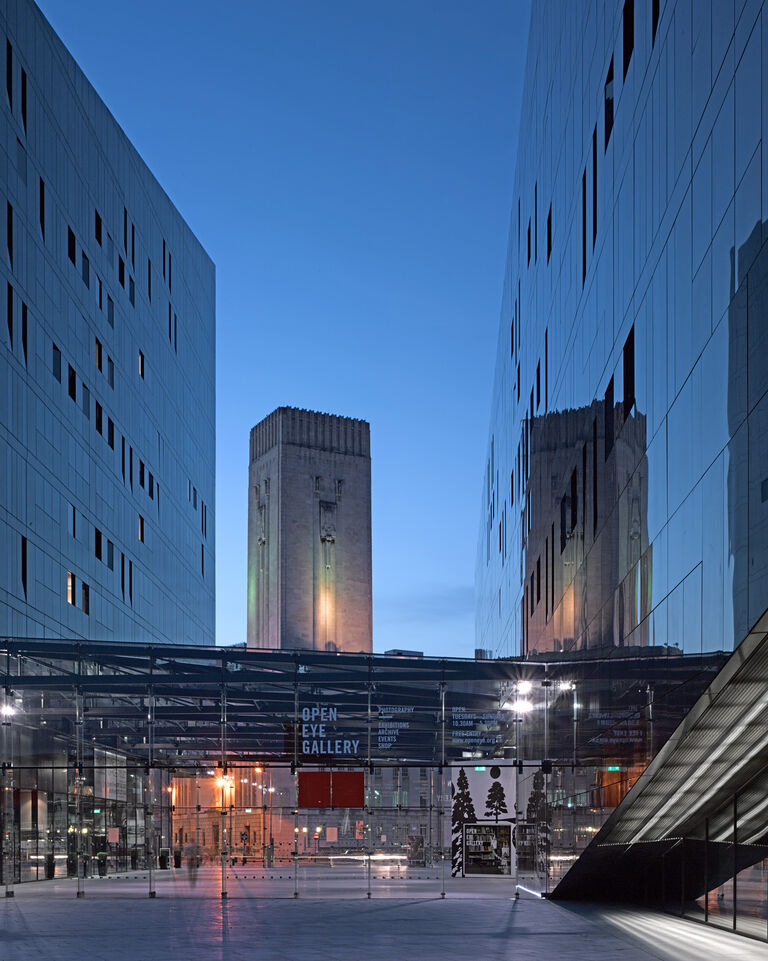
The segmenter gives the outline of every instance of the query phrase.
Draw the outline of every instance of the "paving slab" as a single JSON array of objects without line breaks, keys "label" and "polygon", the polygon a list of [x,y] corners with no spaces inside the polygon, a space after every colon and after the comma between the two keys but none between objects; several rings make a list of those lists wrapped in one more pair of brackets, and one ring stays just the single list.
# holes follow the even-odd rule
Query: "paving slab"
[{"label": "paving slab", "polygon": [[249,876],[229,883],[240,887],[240,895],[223,902],[217,892],[219,880],[214,869],[205,869],[193,885],[181,872],[165,872],[153,900],[146,896],[146,875],[88,880],[84,899],[76,899],[73,882],[61,881],[19,885],[14,898],[0,900],[0,961],[134,961],[166,961],[171,957],[191,961],[359,961],[446,961],[468,958],[474,961],[636,961],[699,961],[703,958],[742,961],[768,957],[766,945],[689,921],[643,911],[564,905],[543,900],[507,897],[509,889],[488,884],[463,897],[458,887],[445,898],[388,896],[366,898],[364,888],[355,896],[334,897],[333,885],[326,883],[326,898],[265,897],[258,893],[270,882]]}]

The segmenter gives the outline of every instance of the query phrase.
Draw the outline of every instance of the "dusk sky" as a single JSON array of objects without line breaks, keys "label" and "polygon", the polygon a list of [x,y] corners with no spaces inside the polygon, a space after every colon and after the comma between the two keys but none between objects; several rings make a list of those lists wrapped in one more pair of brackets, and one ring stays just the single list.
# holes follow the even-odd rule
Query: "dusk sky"
[{"label": "dusk sky", "polygon": [[250,428],[278,405],[290,405],[367,419],[372,426],[374,651],[407,647],[431,654],[471,656],[474,649],[473,579],[485,447],[530,10],[528,0],[340,2],[211,3],[133,0],[38,0],[41,8],[213,259],[217,269],[217,642],[227,644],[245,641],[248,438]]}]

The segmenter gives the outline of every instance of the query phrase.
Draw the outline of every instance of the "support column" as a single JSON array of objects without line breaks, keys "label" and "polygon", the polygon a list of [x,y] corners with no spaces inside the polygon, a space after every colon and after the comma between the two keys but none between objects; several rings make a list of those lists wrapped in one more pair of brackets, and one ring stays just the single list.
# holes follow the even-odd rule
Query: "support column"
[{"label": "support column", "polygon": [[155,700],[154,695],[150,689],[148,700],[148,714],[147,718],[149,750],[148,757],[147,780],[147,823],[146,842],[148,858],[148,898],[156,898],[154,869],[155,853],[154,822],[154,797],[155,785],[153,776],[154,766],[154,738],[155,716]]},{"label": "support column", "polygon": [[14,885],[16,861],[15,827],[13,802],[14,788],[13,759],[13,733],[12,718],[14,709],[10,690],[6,687],[3,694],[1,719],[3,736],[2,759],[2,786],[3,796],[2,811],[3,879],[6,899],[14,897]]},{"label": "support column", "polygon": [[372,710],[371,697],[372,693],[371,664],[369,659],[368,695],[367,712],[367,754],[366,777],[366,814],[368,834],[367,855],[367,899],[372,898],[371,881],[371,865],[373,840],[372,805],[372,795],[373,791],[372,778],[373,767],[372,763],[371,746],[372,722]]},{"label": "support column", "polygon": [[294,678],[294,744],[293,761],[294,799],[294,850],[293,854],[294,864],[294,899],[299,897],[298,861],[299,841],[299,797],[298,742],[299,720],[298,660],[296,660]]},{"label": "support column", "polygon": [[196,860],[195,867],[197,867],[197,863],[200,857],[200,808],[199,785],[199,772],[196,767],[195,774],[195,791],[196,811],[195,834],[195,858]]},{"label": "support column", "polygon": [[82,850],[83,846],[83,793],[85,781],[83,766],[83,729],[84,725],[82,692],[78,689],[75,694],[76,712],[76,774],[75,778],[76,800],[76,831],[77,899],[85,896],[85,864]]},{"label": "support column", "polygon": [[445,681],[443,680],[440,686],[441,710],[441,751],[440,774],[440,792],[438,816],[440,850],[441,854],[441,898],[444,899],[446,895],[445,886],[445,859],[444,816],[445,782],[445,725],[446,721],[445,710]]},{"label": "support column", "polygon": [[[227,780],[226,731],[227,717],[227,706],[225,685],[222,680],[220,699],[220,736],[221,758],[221,811],[220,834],[221,880],[221,898],[226,899],[228,895],[227,890],[227,871],[226,860],[228,855],[227,844],[225,844],[226,824],[226,808],[225,804]],[[224,670],[224,665],[222,661],[222,674]]]}]

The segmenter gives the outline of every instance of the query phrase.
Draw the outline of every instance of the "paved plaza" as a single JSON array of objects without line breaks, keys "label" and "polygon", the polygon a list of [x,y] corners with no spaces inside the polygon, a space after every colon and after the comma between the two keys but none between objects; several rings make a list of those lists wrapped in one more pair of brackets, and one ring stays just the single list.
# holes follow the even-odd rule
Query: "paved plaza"
[{"label": "paved plaza", "polygon": [[14,898],[0,901],[0,961],[68,961],[87,957],[91,961],[166,961],[171,957],[187,961],[327,961],[446,961],[469,958],[485,961],[545,961],[640,961],[647,958],[668,961],[700,961],[704,958],[743,961],[767,957],[765,945],[690,922],[640,911],[569,907],[536,899],[509,899],[510,888],[487,881],[467,887],[448,886],[445,900],[415,886],[435,880],[382,881],[369,901],[361,887],[354,898],[346,882],[325,880],[325,897],[293,897],[291,891],[258,872],[237,870],[228,881],[230,896],[225,903],[219,897],[220,875],[213,866],[202,869],[193,887],[186,872],[162,872],[155,899],[148,899],[146,874],[87,881],[85,898],[75,899],[76,884],[66,880],[17,886]]}]

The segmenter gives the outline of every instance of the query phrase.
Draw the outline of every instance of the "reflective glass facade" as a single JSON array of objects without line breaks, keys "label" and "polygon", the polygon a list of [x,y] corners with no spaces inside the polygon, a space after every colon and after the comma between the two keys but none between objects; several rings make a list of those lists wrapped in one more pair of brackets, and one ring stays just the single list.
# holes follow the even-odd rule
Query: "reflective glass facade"
[{"label": "reflective glass facade", "polygon": [[0,232],[0,284],[4,316],[0,336],[0,635],[205,643],[214,642],[215,272],[211,260],[32,0],[0,7],[0,58],[4,59],[5,90],[0,95],[0,189],[4,225]]},{"label": "reflective glass facade", "polygon": [[[535,684],[512,704],[523,703],[518,757],[533,765],[519,796],[538,799],[519,811],[519,875],[535,891],[553,890],[688,710],[683,699],[669,699],[672,663],[691,694],[704,688],[700,667],[721,665],[768,607],[768,247],[765,133],[768,129],[768,14],[759,1],[614,0],[598,7],[587,3],[533,4],[482,496],[476,567],[476,647],[539,664],[571,664],[574,692],[565,696]],[[635,684],[619,681],[636,658]],[[562,716],[572,698],[573,738]]]},{"label": "reflective glass facade", "polygon": [[761,3],[616,0],[598,8],[586,3],[536,4],[533,9],[487,452],[477,559],[477,646],[505,655],[637,649],[696,654],[734,649],[768,606],[768,267],[764,133],[768,132],[768,14]]}]

